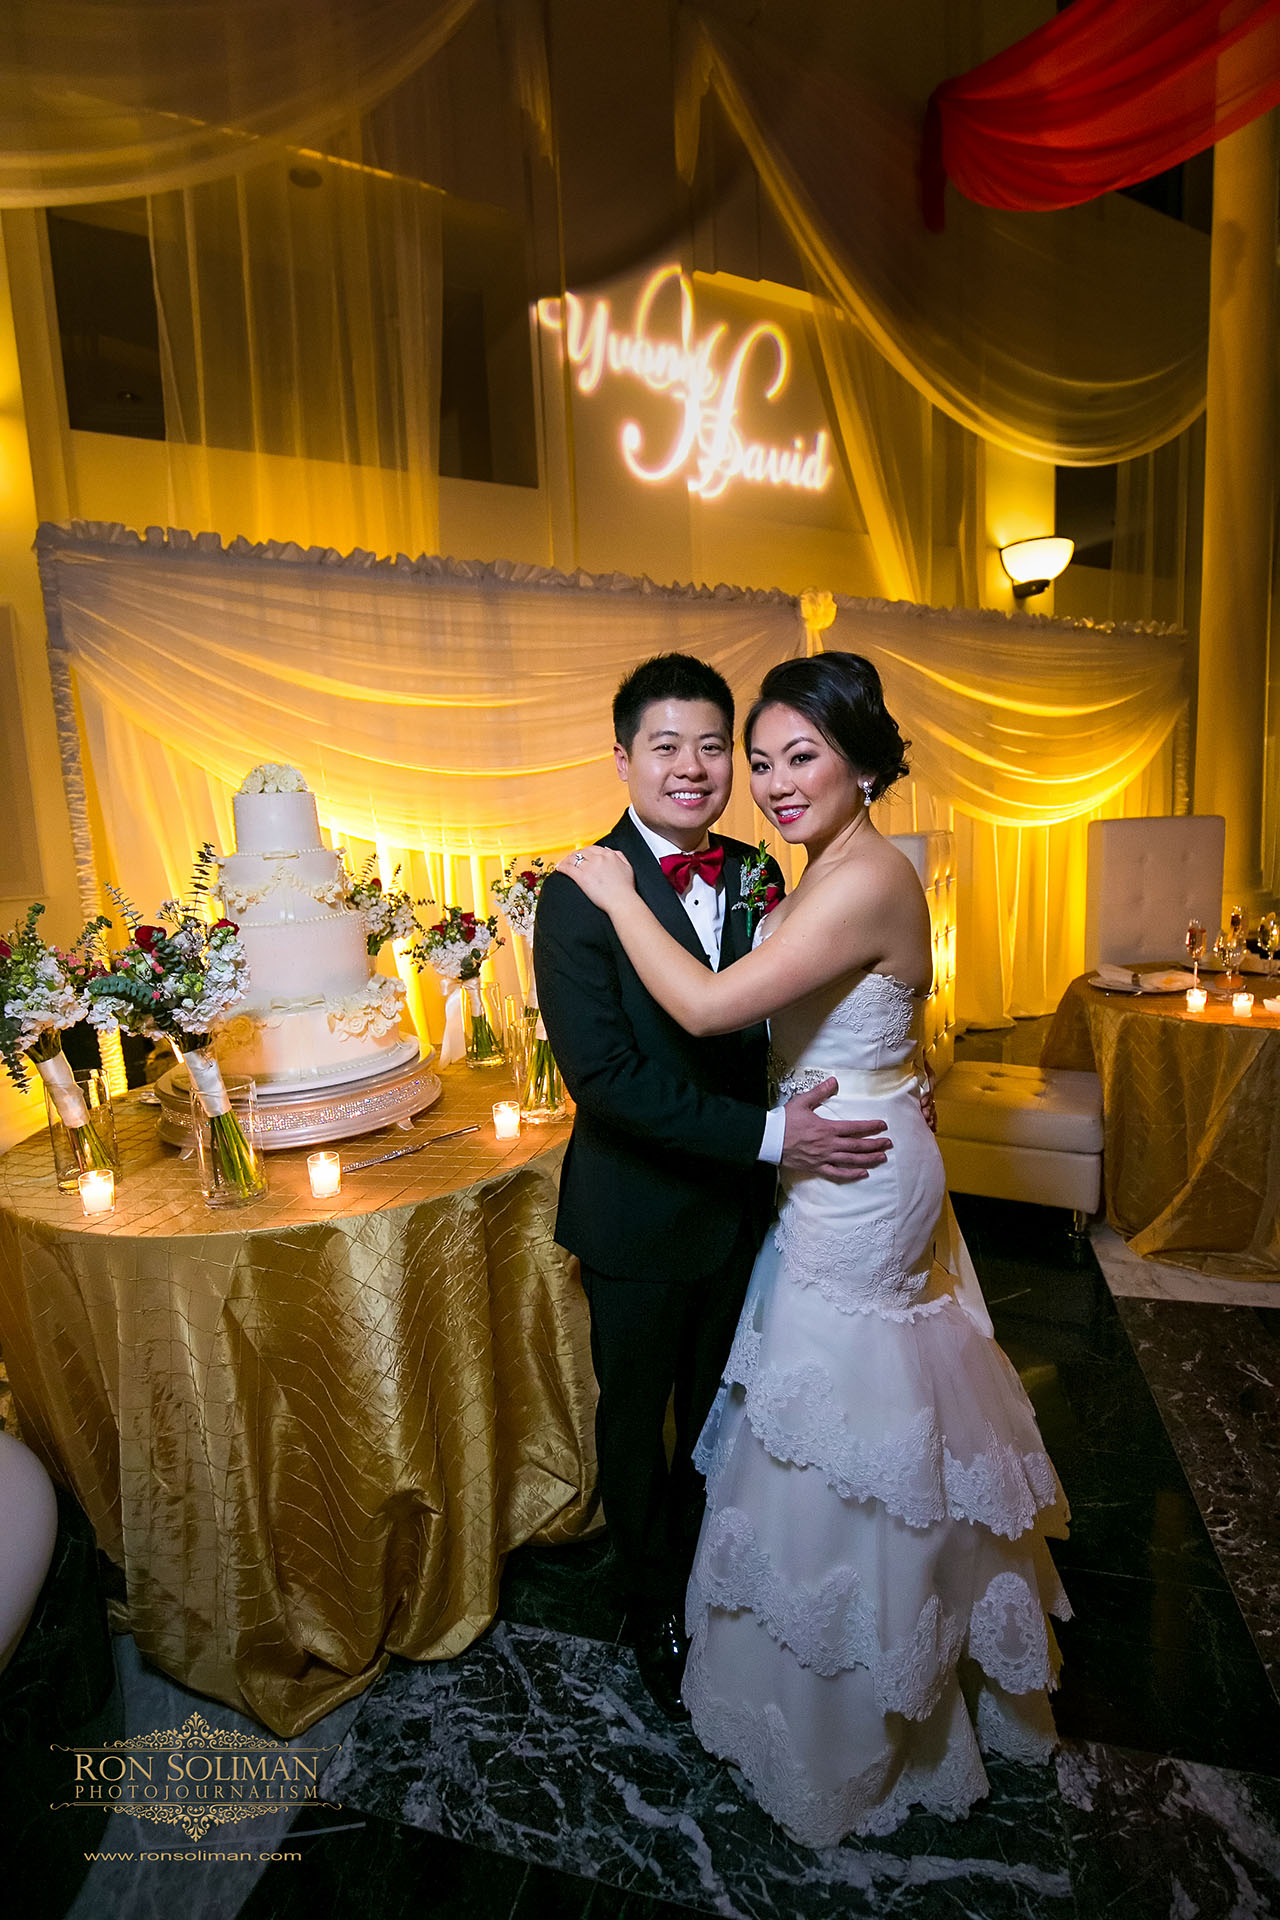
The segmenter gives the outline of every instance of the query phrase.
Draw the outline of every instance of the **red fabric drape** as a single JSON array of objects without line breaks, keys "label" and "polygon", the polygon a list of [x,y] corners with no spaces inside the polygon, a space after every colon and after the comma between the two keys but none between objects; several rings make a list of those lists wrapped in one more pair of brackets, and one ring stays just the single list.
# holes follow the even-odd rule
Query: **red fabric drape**
[{"label": "red fabric drape", "polygon": [[978,204],[1007,209],[1048,210],[1071,206],[1151,176],[1216,142],[1280,101],[1280,0],[1074,0],[1063,12],[1001,54],[936,89],[929,102],[924,145],[924,205],[927,224],[941,227],[946,178]]}]

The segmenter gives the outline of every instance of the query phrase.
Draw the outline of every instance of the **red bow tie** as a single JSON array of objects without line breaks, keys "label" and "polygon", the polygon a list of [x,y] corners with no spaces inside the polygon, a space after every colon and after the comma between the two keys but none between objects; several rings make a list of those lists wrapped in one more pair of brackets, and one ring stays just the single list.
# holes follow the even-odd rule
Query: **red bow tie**
[{"label": "red bow tie", "polygon": [[687,891],[695,874],[714,886],[719,882],[725,853],[722,846],[712,846],[692,853],[680,852],[660,857],[662,871],[678,894],[683,896]]}]

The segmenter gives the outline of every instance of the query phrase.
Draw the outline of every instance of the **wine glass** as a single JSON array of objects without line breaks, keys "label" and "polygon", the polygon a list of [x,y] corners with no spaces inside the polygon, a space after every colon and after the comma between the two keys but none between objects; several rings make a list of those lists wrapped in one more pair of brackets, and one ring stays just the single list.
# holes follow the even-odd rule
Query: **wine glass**
[{"label": "wine glass", "polygon": [[1242,977],[1239,972],[1240,965],[1247,948],[1247,933],[1243,908],[1237,906],[1232,908],[1229,917],[1229,926],[1222,936],[1223,946],[1223,959],[1229,973],[1223,985],[1242,985]]},{"label": "wine glass", "polygon": [[1185,946],[1193,965],[1194,984],[1198,987],[1198,965],[1204,954],[1207,934],[1205,926],[1193,917],[1189,922],[1185,938]]},{"label": "wine glass", "polygon": [[1273,912],[1265,916],[1260,923],[1257,932],[1257,942],[1259,953],[1265,962],[1268,975],[1274,972],[1275,957],[1280,951],[1280,918]]}]

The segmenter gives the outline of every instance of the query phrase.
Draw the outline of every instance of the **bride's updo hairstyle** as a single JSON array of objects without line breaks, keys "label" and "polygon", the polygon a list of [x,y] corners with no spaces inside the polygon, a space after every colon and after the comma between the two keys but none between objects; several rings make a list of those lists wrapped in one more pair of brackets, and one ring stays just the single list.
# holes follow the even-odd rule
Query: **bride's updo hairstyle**
[{"label": "bride's updo hairstyle", "polygon": [[754,728],[766,708],[783,705],[803,714],[852,766],[875,781],[868,799],[877,799],[909,770],[905,756],[908,745],[885,705],[880,678],[873,664],[860,655],[835,651],[782,663],[768,671],[744,726],[744,744],[749,755]]}]

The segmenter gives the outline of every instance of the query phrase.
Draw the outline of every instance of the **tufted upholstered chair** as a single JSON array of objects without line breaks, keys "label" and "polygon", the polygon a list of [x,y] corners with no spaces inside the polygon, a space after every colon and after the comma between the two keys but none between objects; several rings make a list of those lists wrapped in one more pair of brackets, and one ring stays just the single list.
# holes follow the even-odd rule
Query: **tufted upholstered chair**
[{"label": "tufted upholstered chair", "polygon": [[1225,822],[1221,816],[1183,816],[1094,821],[1088,825],[1085,960],[1090,971],[1101,963],[1176,962],[1185,959],[1185,933],[1192,916],[1207,928],[1210,944],[1222,922]]},{"label": "tufted upholstered chair", "polygon": [[1100,1082],[1095,1074],[954,1059],[955,995],[955,884],[951,834],[934,831],[890,837],[915,865],[930,905],[935,973],[924,1021],[925,1059],[935,1080],[938,1132],[949,1187],[955,1191],[1070,1208],[1078,1231],[1099,1205],[1101,1190],[1102,1114]]}]

